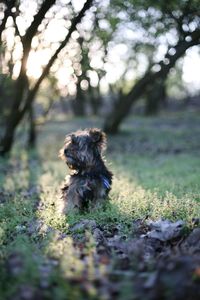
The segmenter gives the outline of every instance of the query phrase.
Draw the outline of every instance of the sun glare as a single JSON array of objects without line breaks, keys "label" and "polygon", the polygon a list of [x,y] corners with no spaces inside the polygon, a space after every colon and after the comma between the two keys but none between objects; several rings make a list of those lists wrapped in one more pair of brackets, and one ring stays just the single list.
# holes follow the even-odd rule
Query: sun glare
[{"label": "sun glare", "polygon": [[187,51],[186,58],[185,56],[183,67],[183,79],[188,86],[191,86],[191,89],[198,89],[200,85],[200,61],[199,50],[196,46],[192,49]]},{"label": "sun glare", "polygon": [[[187,54],[184,60],[183,67],[183,78],[184,82],[192,88],[198,88],[200,82],[199,78],[200,62],[200,58],[197,49],[191,49]],[[27,75],[34,79],[38,79],[40,76],[44,67],[47,63],[51,56],[53,50],[47,49],[39,50],[37,52],[33,51],[30,53],[27,64]],[[120,52],[117,60],[113,55],[112,63],[107,63],[104,67],[107,73],[105,78],[106,82],[113,83],[120,78],[120,77],[124,68],[122,62],[119,63]],[[73,68],[67,64],[68,59],[66,57],[66,65],[63,61],[63,66],[57,69],[56,76],[58,80],[59,86],[64,86],[69,85],[72,81]],[[100,61],[100,58],[98,56],[93,58],[93,63],[97,65]],[[14,70],[15,76],[19,71],[20,65],[16,64]],[[91,78],[96,75],[91,73],[90,75],[91,80],[96,80],[96,78]],[[114,65],[113,61],[117,62]]]},{"label": "sun glare", "polygon": [[51,50],[49,49],[45,49],[41,50],[36,51],[38,52],[32,51],[31,50],[27,63],[27,75],[33,78],[34,79],[38,79],[40,76],[42,72],[43,67],[46,65],[49,60],[51,56]]}]

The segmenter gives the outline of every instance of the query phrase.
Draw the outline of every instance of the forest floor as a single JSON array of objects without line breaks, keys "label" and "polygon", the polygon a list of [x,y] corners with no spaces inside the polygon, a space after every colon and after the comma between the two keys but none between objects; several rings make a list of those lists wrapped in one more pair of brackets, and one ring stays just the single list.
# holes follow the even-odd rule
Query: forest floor
[{"label": "forest floor", "polygon": [[180,299],[191,300],[200,299],[200,130],[199,113],[191,111],[186,113],[172,113],[155,117],[130,117],[123,125],[120,134],[108,137],[108,148],[105,155],[107,164],[114,174],[114,180],[108,204],[100,210],[88,213],[65,216],[58,215],[56,207],[60,187],[67,172],[66,166],[58,157],[58,152],[62,145],[66,134],[79,128],[98,127],[102,124],[98,119],[70,119],[66,121],[48,122],[39,130],[37,150],[26,151],[24,134],[22,130],[17,133],[17,142],[9,159],[0,159],[0,300],[27,300],[54,299],[58,300],[95,299],[143,299],[147,300],[162,299],[175,300]]}]

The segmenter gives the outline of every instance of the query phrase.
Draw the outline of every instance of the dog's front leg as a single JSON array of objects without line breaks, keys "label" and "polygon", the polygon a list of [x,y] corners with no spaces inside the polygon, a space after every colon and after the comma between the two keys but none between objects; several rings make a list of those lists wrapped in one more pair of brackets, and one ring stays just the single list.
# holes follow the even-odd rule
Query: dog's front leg
[{"label": "dog's front leg", "polygon": [[76,191],[80,199],[80,209],[83,209],[88,207],[90,201],[94,198],[94,194],[93,190],[87,183],[86,181],[86,183],[78,188],[77,187],[77,191]]}]

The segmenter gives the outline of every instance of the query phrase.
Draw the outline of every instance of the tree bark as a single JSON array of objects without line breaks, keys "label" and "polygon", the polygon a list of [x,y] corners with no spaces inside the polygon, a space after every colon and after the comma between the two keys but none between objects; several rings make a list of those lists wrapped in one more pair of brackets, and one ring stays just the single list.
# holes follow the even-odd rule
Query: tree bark
[{"label": "tree bark", "polygon": [[90,85],[90,81],[89,80],[88,97],[89,102],[91,109],[91,113],[95,116],[97,116],[101,107],[102,103],[102,98],[100,90],[100,86],[98,85],[97,87],[93,87]]},{"label": "tree bark", "polygon": [[73,112],[74,115],[78,117],[82,117],[85,116],[86,112],[85,107],[85,90],[84,92],[81,88],[80,82],[82,81],[79,79],[78,79],[77,88],[76,98],[72,100],[71,105]]},{"label": "tree bark", "polygon": [[36,129],[34,115],[34,110],[33,105],[30,106],[29,115],[29,125],[28,142],[28,146],[30,149],[35,147],[36,143],[36,137],[37,137],[36,133]]},{"label": "tree bark", "polygon": [[79,117],[84,116],[85,116],[86,112],[86,101],[85,92],[81,87],[81,81],[86,78],[87,78],[86,74],[86,70],[85,63],[87,66],[88,60],[88,55],[83,47],[83,42],[84,40],[81,36],[78,40],[79,45],[81,50],[81,57],[80,63],[82,70],[82,71],[81,75],[77,76],[76,95],[75,99],[70,103],[73,105],[71,105],[74,115]]},{"label": "tree bark", "polygon": [[[175,64],[178,59],[183,56],[187,49],[191,47],[200,43],[200,30],[195,30],[190,36],[192,40],[190,41],[183,40],[181,39],[174,48],[176,51],[174,55],[166,54],[165,59],[159,63],[160,67],[160,71],[153,73],[151,70],[146,73],[143,78],[139,80],[128,94],[122,97],[117,101],[116,105],[113,110],[107,118],[104,124],[104,131],[111,134],[114,134],[118,132],[120,124],[129,113],[133,104],[145,93],[148,86],[154,84],[158,80],[165,80],[170,70]],[[165,63],[167,59],[168,63]]]},{"label": "tree bark", "polygon": [[162,80],[157,80],[155,84],[151,87],[149,86],[147,89],[146,95],[145,96],[146,100],[145,109],[145,114],[148,116],[157,114],[163,103],[163,107],[164,105],[166,97],[166,93],[165,80],[161,79]]}]

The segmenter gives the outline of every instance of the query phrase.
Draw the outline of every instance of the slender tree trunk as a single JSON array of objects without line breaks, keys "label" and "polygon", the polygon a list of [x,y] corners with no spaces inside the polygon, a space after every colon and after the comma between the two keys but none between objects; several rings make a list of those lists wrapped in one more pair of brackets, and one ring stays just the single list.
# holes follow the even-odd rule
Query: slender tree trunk
[{"label": "slender tree trunk", "polygon": [[85,99],[86,101],[85,97],[84,92],[81,88],[80,83],[80,78],[79,81],[77,84],[77,91],[76,98],[71,102],[72,104],[72,109],[75,116],[85,116]]},{"label": "slender tree trunk", "polygon": [[17,114],[13,114],[12,117],[8,123],[7,121],[7,127],[6,125],[4,136],[1,142],[0,147],[0,153],[1,155],[5,155],[6,153],[10,152],[12,144],[13,144],[14,139],[14,135],[15,129],[19,121],[19,115]]},{"label": "slender tree trunk", "polygon": [[28,147],[30,148],[34,148],[36,145],[36,140],[37,136],[36,133],[36,129],[34,116],[34,112],[33,103],[30,107],[29,114],[29,130],[28,143]]},{"label": "slender tree trunk", "polygon": [[80,63],[82,70],[82,74],[78,76],[77,75],[78,82],[77,80],[76,90],[77,88],[76,97],[71,103],[72,103],[72,109],[75,116],[85,116],[86,112],[86,102],[85,91],[82,90],[81,85],[81,81],[86,78],[86,69],[85,64],[86,66],[88,61],[88,57],[87,53],[83,47],[83,42],[84,40],[81,36],[78,40],[81,51],[81,57]]},{"label": "slender tree trunk", "polygon": [[99,112],[102,102],[102,96],[101,98],[100,88],[99,86],[95,87],[95,88],[90,85],[88,90],[89,94],[89,102],[91,107],[92,113],[95,116],[97,116]]},{"label": "slender tree trunk", "polygon": [[148,87],[147,90],[145,110],[145,114],[148,115],[153,115],[157,114],[163,103],[164,105],[166,96],[165,80],[161,80],[161,81],[158,80],[152,87]]}]

